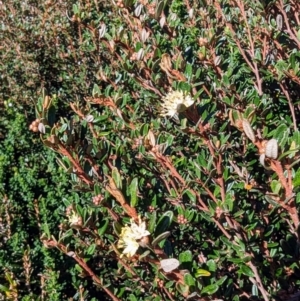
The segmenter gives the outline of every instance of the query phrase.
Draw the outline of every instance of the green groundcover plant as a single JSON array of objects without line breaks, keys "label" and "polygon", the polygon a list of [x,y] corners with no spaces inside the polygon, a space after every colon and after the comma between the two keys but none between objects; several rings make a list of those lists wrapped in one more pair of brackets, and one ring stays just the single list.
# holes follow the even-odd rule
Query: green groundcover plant
[{"label": "green groundcover plant", "polygon": [[[2,94],[14,104],[24,88],[23,100],[31,107],[35,106],[35,115],[26,126],[47,149],[45,160],[51,163],[50,172],[56,174],[53,156],[61,173],[54,189],[59,195],[50,195],[38,226],[40,237],[33,236],[36,243],[52,262],[51,273],[61,271],[59,264],[64,258],[69,279],[51,275],[49,289],[57,284],[59,296],[48,296],[54,300],[71,298],[77,300],[286,300],[299,289],[299,222],[300,182],[299,159],[300,135],[298,128],[300,91],[300,5],[298,1],[232,1],[222,0],[200,1],[132,1],[102,2],[92,1],[62,2],[49,0],[42,4],[32,2],[1,4],[6,17],[3,27],[7,63],[2,63],[3,81]],[[16,301],[18,293],[26,298],[26,288],[19,290],[25,279],[17,279],[12,268],[6,268],[6,295]],[[38,199],[30,205],[40,209],[43,203]],[[68,189],[63,189],[66,179],[70,179]],[[7,47],[13,42],[13,50]]]}]

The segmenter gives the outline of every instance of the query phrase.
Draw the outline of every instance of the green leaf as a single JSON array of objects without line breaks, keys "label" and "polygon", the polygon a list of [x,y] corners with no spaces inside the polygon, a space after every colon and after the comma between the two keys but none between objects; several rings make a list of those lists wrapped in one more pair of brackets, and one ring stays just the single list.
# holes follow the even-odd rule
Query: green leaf
[{"label": "green leaf", "polygon": [[119,236],[121,232],[122,229],[122,225],[120,223],[116,222],[114,222],[113,225],[114,232]]},{"label": "green leaf", "polygon": [[4,286],[0,284],[0,291],[7,292],[9,292],[9,288]]},{"label": "green leaf", "polygon": [[154,247],[163,240],[170,236],[171,232],[169,231],[167,231],[163,233],[156,237],[153,241],[151,245]]},{"label": "green leaf", "polygon": [[150,215],[150,219],[148,223],[148,228],[147,230],[151,233],[153,233],[156,225],[156,221],[157,217],[156,211],[155,211]]},{"label": "green leaf", "polygon": [[120,174],[117,168],[113,168],[112,171],[112,177],[116,185],[119,189],[122,189],[122,182]]},{"label": "green leaf", "polygon": [[93,244],[89,246],[86,251],[87,255],[93,255],[95,251],[96,247],[96,244]]},{"label": "green leaf", "polygon": [[129,296],[129,300],[132,301],[138,301],[138,299],[134,296],[136,295],[130,294]]},{"label": "green leaf", "polygon": [[212,259],[211,259],[207,261],[206,264],[211,272],[215,272],[217,268],[217,266],[216,262]]},{"label": "green leaf", "polygon": [[239,271],[243,273],[245,275],[249,277],[254,277],[254,274],[250,267],[249,267],[245,265],[241,265]]},{"label": "green leaf", "polygon": [[297,38],[300,42],[300,28],[297,32]]},{"label": "green leaf", "polygon": [[80,273],[82,273],[83,270],[80,265],[76,264],[75,265],[75,269]]},{"label": "green leaf", "polygon": [[191,262],[192,262],[193,256],[192,257],[192,252],[189,250],[186,251],[182,253],[180,253],[179,258],[180,263]]},{"label": "green leaf", "polygon": [[300,186],[300,169],[298,169],[295,174],[294,178],[293,179],[293,184],[294,188]]},{"label": "green leaf", "polygon": [[143,258],[148,256],[151,252],[150,250],[146,250],[146,251],[142,253],[139,257],[139,261],[140,260]]},{"label": "green leaf", "polygon": [[195,275],[196,278],[201,277],[207,277],[211,275],[212,274],[208,271],[203,269],[197,269]]},{"label": "green leaf", "polygon": [[43,223],[42,228],[44,232],[45,233],[47,238],[50,239],[51,236],[50,233],[49,227],[47,223]]},{"label": "green leaf", "polygon": [[157,236],[164,232],[168,229],[172,222],[173,218],[173,212],[171,211],[167,211],[162,215],[158,221],[155,231],[155,236]]},{"label": "green leaf", "polygon": [[282,187],[281,183],[279,182],[281,181],[274,180],[271,182],[271,186],[270,184],[273,193],[275,194],[279,194],[280,190]]},{"label": "green leaf", "polygon": [[253,284],[252,287],[252,295],[254,296],[258,296],[258,289],[257,285]]},{"label": "green leaf", "polygon": [[192,66],[191,64],[188,64],[186,65],[185,74],[188,79],[191,79],[193,72]]},{"label": "green leaf", "polygon": [[186,194],[191,201],[192,203],[196,203],[196,195],[192,193],[190,193],[192,192],[188,189],[184,191],[183,194]]},{"label": "green leaf", "polygon": [[227,275],[225,276],[224,276],[215,283],[220,286],[225,282],[228,277]]},{"label": "green leaf", "polygon": [[139,179],[135,178],[131,181],[130,188],[130,203],[131,207],[135,207],[137,205],[138,201],[137,193],[138,191],[138,180]]},{"label": "green leaf", "polygon": [[101,91],[100,87],[96,84],[94,84],[92,92],[92,96],[94,97],[101,96]]},{"label": "green leaf", "polygon": [[165,2],[162,0],[161,0],[157,2],[155,14],[155,18],[159,18],[160,17],[162,12],[164,8]]},{"label": "green leaf", "polygon": [[201,290],[201,294],[207,294],[211,295],[218,291],[219,287],[217,284],[211,284],[211,285],[204,287],[202,291]]},{"label": "green leaf", "polygon": [[285,124],[282,124],[278,126],[274,132],[274,134],[272,138],[273,138],[277,139],[280,145],[281,145],[281,141],[283,138],[284,137],[289,134],[289,130]]},{"label": "green leaf", "polygon": [[105,233],[107,228],[109,224],[109,220],[107,219],[103,220],[100,222],[100,225],[98,231],[99,236],[101,236]]},{"label": "green leaf", "polygon": [[101,194],[101,189],[99,185],[95,184],[94,187],[94,193],[96,196]]},{"label": "green leaf", "polygon": [[184,283],[189,286],[194,286],[195,284],[195,280],[192,276],[192,275],[188,273],[184,275]]},{"label": "green leaf", "polygon": [[51,106],[48,111],[47,114],[47,119],[48,123],[50,126],[51,127],[55,124],[56,120],[56,110],[54,106]]}]

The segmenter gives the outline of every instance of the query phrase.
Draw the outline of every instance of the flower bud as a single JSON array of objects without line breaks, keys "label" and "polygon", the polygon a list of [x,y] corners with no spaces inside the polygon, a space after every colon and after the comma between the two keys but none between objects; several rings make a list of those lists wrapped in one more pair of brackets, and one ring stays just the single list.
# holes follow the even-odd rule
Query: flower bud
[{"label": "flower bud", "polygon": [[277,159],[278,155],[278,143],[276,139],[270,139],[266,144],[265,149],[265,153],[266,157],[273,159]]}]

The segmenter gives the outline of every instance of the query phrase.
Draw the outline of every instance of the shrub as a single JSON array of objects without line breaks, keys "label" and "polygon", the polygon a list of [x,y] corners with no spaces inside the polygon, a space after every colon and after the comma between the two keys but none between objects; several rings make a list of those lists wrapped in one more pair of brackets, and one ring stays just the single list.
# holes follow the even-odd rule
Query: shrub
[{"label": "shrub", "polygon": [[[29,129],[40,133],[41,141],[56,154],[59,166],[69,174],[73,190],[78,191],[71,198],[64,194],[65,220],[60,223],[60,232],[55,239],[47,229],[41,239],[46,247],[55,247],[76,262],[76,270],[86,281],[73,280],[78,292],[76,298],[97,298],[97,287],[112,300],[167,300],[204,299],[240,300],[281,298],[284,291],[297,291],[299,283],[299,218],[297,210],[300,196],[298,166],[300,139],[298,128],[299,112],[299,63],[300,29],[297,2],[271,1],[267,3],[256,1],[210,1],[136,2],[127,0],[109,3],[78,2],[71,7],[68,1],[56,6],[51,1],[39,6],[39,13],[33,11],[38,23],[30,25],[26,42],[37,43],[37,50],[32,51],[39,68],[38,78],[43,78],[49,90],[39,94],[36,106],[36,120]],[[66,107],[67,99],[71,99],[69,111]],[[37,37],[33,42],[34,27]]]}]

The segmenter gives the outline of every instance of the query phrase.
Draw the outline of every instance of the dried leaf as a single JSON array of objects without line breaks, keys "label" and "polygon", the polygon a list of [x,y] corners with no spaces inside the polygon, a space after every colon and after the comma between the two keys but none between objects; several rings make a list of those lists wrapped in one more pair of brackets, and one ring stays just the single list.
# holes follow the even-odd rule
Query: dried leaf
[{"label": "dried leaf", "polygon": [[168,259],[164,259],[160,261],[161,267],[164,271],[164,272],[168,273],[178,268],[179,264],[180,264],[179,260],[178,260],[174,258],[170,258]]}]

